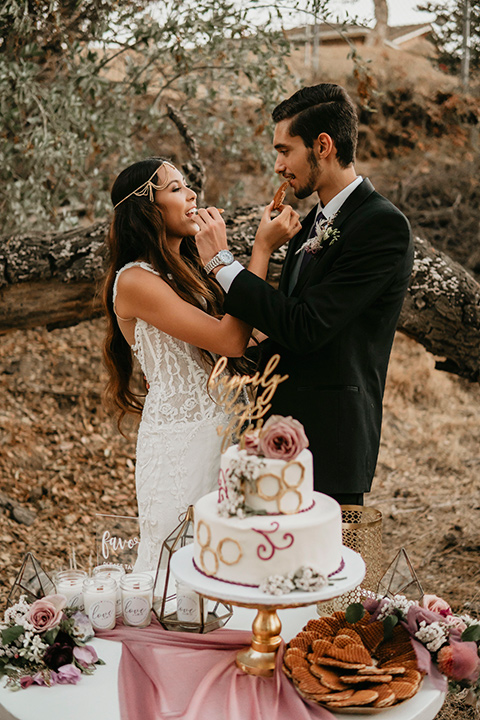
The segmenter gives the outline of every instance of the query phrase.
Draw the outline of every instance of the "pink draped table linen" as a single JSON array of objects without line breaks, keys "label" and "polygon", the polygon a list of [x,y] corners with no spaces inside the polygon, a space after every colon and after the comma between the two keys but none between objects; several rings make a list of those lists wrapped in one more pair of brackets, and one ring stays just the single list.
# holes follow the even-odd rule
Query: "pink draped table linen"
[{"label": "pink draped table linen", "polygon": [[282,670],[283,643],[278,652],[275,672],[272,678],[259,677],[243,673],[235,664],[236,652],[251,644],[251,632],[224,628],[205,634],[167,631],[154,619],[149,627],[141,629],[119,625],[114,630],[97,632],[98,637],[107,640],[123,642],[118,680],[121,720],[163,720],[174,718],[187,720],[333,720],[332,714],[325,709],[303,700]]}]

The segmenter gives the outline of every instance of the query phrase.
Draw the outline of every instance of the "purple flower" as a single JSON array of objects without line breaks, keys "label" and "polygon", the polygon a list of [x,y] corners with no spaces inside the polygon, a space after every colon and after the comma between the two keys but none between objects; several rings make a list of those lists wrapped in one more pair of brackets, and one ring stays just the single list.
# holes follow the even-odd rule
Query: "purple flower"
[{"label": "purple flower", "polygon": [[53,670],[57,670],[61,666],[71,663],[73,659],[73,653],[72,648],[69,644],[56,642],[46,650],[43,658],[45,665]]},{"label": "purple flower", "polygon": [[85,642],[94,637],[94,633],[93,628],[89,619],[87,615],[80,611],[76,611],[72,616],[74,623],[73,630],[72,628],[73,635],[83,642]]},{"label": "purple flower", "polygon": [[60,684],[76,684],[80,681],[82,672],[77,667],[72,664],[66,664],[58,668],[57,678]]},{"label": "purple flower", "polygon": [[[366,611],[372,616],[379,611],[380,607],[380,602],[378,599],[370,598],[366,598],[363,602],[363,606]],[[373,621],[373,617],[370,620],[371,623]]]},{"label": "purple flower", "polygon": [[98,661],[98,656],[94,647],[89,645],[82,647],[75,647],[73,650],[73,654],[77,662],[83,667],[87,668],[89,665],[93,664]]},{"label": "purple flower", "polygon": [[301,423],[289,416],[285,417],[273,415],[267,421],[260,431],[259,451],[265,458],[275,458],[287,461],[293,459],[304,449],[309,445],[308,441]]},{"label": "purple flower", "polygon": [[58,677],[56,671],[50,670],[52,671],[41,671],[37,672],[33,678],[33,683],[42,686],[51,686],[55,685],[58,681]]},{"label": "purple flower", "polygon": [[434,622],[444,622],[444,617],[438,613],[428,610],[417,605],[413,605],[407,610],[406,623],[407,629],[413,637],[420,628],[420,622],[425,621],[428,626],[429,625]]}]

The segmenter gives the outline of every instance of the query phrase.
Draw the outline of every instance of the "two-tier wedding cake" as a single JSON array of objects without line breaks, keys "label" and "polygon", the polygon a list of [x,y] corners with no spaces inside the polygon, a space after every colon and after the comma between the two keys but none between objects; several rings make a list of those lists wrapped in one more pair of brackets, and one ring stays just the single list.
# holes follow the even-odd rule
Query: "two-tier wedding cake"
[{"label": "two-tier wedding cake", "polygon": [[272,416],[262,428],[244,435],[240,445],[232,445],[222,454],[217,491],[202,497],[195,505],[194,563],[199,571],[220,581],[258,587],[268,592],[285,592],[289,590],[315,590],[322,586],[342,568],[342,547],[341,510],[338,503],[326,495],[313,491],[313,460],[302,425],[291,418]]}]

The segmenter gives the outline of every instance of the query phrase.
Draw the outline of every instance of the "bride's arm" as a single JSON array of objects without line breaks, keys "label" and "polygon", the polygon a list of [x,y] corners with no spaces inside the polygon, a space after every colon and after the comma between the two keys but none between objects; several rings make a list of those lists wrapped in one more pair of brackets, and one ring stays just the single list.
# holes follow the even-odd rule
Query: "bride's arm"
[{"label": "bride's arm", "polygon": [[230,315],[226,315],[220,319],[215,318],[180,298],[172,288],[156,275],[139,267],[132,267],[122,273],[117,282],[116,310],[119,316],[140,318],[164,332],[178,339],[216,354],[231,357],[239,357],[245,352],[251,332],[251,327]]}]

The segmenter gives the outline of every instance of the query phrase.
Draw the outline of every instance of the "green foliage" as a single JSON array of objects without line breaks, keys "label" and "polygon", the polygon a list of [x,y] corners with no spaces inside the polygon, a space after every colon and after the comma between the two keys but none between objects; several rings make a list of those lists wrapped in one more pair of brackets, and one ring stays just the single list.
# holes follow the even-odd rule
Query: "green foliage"
[{"label": "green foliage", "polygon": [[345,618],[347,622],[352,624],[357,622],[363,618],[365,614],[365,610],[362,603],[351,603],[347,608],[345,612]]},{"label": "green foliage", "polygon": [[479,643],[480,641],[480,624],[471,625],[464,630],[461,636],[461,640],[466,642],[467,641],[471,641]]},{"label": "green foliage", "polygon": [[137,0],[4,0],[0,9],[0,218],[2,235],[20,231],[31,225],[37,230],[63,230],[78,222],[79,214],[91,221],[110,212],[109,189],[113,177],[127,164],[146,155],[166,153],[162,136],[174,131],[165,114],[168,101],[182,111],[202,148],[221,147],[224,159],[253,157],[265,168],[269,163],[262,134],[270,125],[270,110],[283,94],[284,58],[289,54],[288,45],[279,22],[282,12],[309,9],[317,14],[325,11],[327,0],[281,0],[253,14],[260,4],[254,0],[166,0],[152,4]]},{"label": "green foliage", "polygon": [[390,639],[393,635],[393,628],[399,623],[399,618],[394,614],[390,615],[383,619],[384,639],[386,640]]},{"label": "green foliage", "polygon": [[[453,74],[459,74],[461,65],[464,19],[464,10],[465,0],[450,0],[446,1],[432,0],[419,5],[419,9],[434,13],[436,17],[434,25],[433,41],[438,52],[437,61],[438,65]],[[480,3],[470,0],[470,69],[472,73],[480,68]]]},{"label": "green foliage", "polygon": [[14,625],[6,628],[1,631],[2,639],[3,644],[6,645],[13,642],[19,638],[25,631],[23,626],[18,625]]}]

